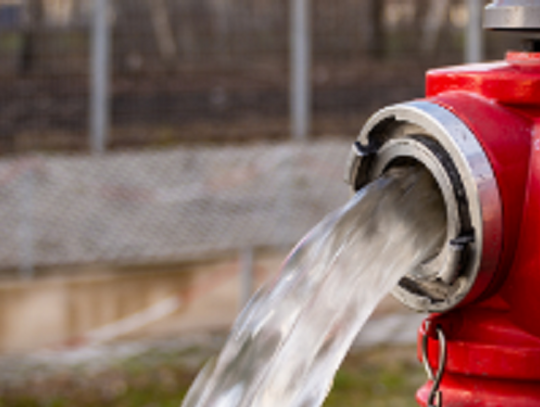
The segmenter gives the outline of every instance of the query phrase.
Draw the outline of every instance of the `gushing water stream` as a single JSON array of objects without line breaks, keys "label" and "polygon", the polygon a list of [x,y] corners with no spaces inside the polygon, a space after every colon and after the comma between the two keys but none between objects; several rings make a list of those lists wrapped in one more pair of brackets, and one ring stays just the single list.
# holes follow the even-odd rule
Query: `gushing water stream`
[{"label": "gushing water stream", "polygon": [[354,198],[342,208],[329,215],[300,242],[288,257],[277,280],[263,288],[251,301],[238,319],[227,342],[220,355],[203,369],[186,398],[182,407],[316,407],[321,405],[330,389],[333,378],[354,339],[378,303],[398,282],[400,278],[436,254],[442,243],[446,232],[444,204],[435,182],[421,166],[390,170],[387,174],[358,192]]}]

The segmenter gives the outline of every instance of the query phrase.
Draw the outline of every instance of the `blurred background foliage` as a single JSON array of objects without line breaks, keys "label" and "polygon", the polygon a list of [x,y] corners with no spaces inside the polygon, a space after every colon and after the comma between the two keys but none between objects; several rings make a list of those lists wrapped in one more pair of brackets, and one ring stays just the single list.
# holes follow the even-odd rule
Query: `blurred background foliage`
[{"label": "blurred background foliage", "polygon": [[[289,0],[109,0],[111,35],[110,148],[164,147],[186,143],[215,143],[286,139],[289,134],[288,94],[291,8]],[[436,66],[462,63],[464,53],[464,34],[468,19],[467,4],[464,0],[313,0],[311,4],[313,119],[312,136],[354,135],[370,113],[386,104],[423,96],[423,71]],[[92,9],[92,0],[1,0],[0,8],[0,152],[9,153],[32,151],[85,151],[88,147],[88,110]],[[488,34],[486,40],[486,59],[501,59],[507,48],[517,45],[505,34]]]}]

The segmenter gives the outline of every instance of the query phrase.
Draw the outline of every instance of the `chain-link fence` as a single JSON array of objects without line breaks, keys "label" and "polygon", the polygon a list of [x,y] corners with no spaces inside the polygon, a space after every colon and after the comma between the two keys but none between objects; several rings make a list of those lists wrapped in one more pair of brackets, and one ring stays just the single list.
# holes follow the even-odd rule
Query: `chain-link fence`
[{"label": "chain-link fence", "polygon": [[[424,70],[431,66],[463,62],[464,34],[468,19],[467,2],[459,0],[313,0],[310,4],[311,137],[347,135],[347,140],[273,146],[270,141],[289,139],[290,37],[293,20],[291,0],[0,0],[0,148],[5,158],[0,159],[0,215],[1,223],[0,268],[31,274],[36,267],[99,262],[145,262],[197,257],[209,252],[253,246],[289,245],[324,214],[346,199],[347,190],[340,180],[348,144],[369,114],[383,105],[422,96]],[[90,155],[92,111],[101,108],[106,154]],[[502,35],[487,37],[486,58],[500,58],[509,41]],[[96,6],[106,6],[106,26],[96,24]]]},{"label": "chain-link fence", "polygon": [[309,145],[289,144],[210,148],[178,148],[156,151],[118,153],[96,156],[47,157],[42,155],[0,162],[0,241],[0,265],[5,269],[18,271],[22,276],[31,276],[37,268],[94,263],[119,263],[126,264],[175,262],[247,248],[289,247],[330,210],[345,202],[348,192],[340,178],[348,149],[344,142],[319,142]]}]

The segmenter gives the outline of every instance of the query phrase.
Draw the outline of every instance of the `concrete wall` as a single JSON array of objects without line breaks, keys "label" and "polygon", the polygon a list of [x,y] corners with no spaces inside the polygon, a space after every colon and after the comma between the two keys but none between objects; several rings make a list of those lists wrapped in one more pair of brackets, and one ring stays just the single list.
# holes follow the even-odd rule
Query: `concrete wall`
[{"label": "concrete wall", "polygon": [[[229,323],[239,309],[240,288],[238,276],[240,268],[238,258],[231,256],[212,261],[180,265],[111,268],[95,266],[81,270],[66,269],[45,273],[33,280],[23,281],[0,281],[0,352],[17,352],[35,350],[49,347],[76,346],[91,342],[96,330],[141,313],[158,304],[171,300],[177,301],[178,307],[169,309],[178,326],[203,327],[205,318],[217,318],[211,314],[214,307],[211,303],[206,312],[204,305],[199,304],[219,294],[221,298],[219,319],[225,324]],[[276,272],[283,257],[281,253],[265,253],[256,255],[255,268],[256,280],[258,284],[269,274]],[[152,334],[151,324],[142,328],[131,329],[128,336]],[[198,307],[203,310],[194,315],[189,310]],[[184,314],[189,320],[185,326],[183,319]],[[121,332],[114,339],[126,335]]]}]

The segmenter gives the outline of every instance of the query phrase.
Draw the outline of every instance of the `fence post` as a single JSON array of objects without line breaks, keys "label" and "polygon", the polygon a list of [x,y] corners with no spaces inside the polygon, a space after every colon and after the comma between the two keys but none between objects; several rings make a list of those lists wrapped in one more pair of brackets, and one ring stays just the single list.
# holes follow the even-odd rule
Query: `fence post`
[{"label": "fence post", "polygon": [[109,76],[110,72],[109,65],[110,33],[108,14],[109,0],[93,0],[92,38],[91,49],[90,109],[90,145],[92,153],[97,154],[104,152],[106,147],[108,137],[109,125]]},{"label": "fence post", "polygon": [[291,0],[290,41],[290,69],[291,73],[290,84],[290,88],[291,130],[293,139],[299,141],[305,141],[310,131],[311,113],[311,26],[310,22],[311,14],[311,0]]},{"label": "fence post", "polygon": [[18,229],[19,247],[19,277],[22,279],[28,279],[33,277],[35,267],[34,260],[34,240],[35,236],[34,223],[34,200],[35,190],[34,169],[31,165],[25,169],[21,175],[20,181],[18,187],[20,207],[20,220]]},{"label": "fence post", "polygon": [[466,28],[465,57],[465,62],[470,63],[475,63],[483,60],[483,39],[482,16],[484,2],[481,0],[468,0],[467,4],[468,6],[468,23]]},{"label": "fence post", "polygon": [[254,250],[252,247],[241,249],[240,256],[240,281],[241,279],[240,288],[241,302],[240,304],[241,308],[245,307],[251,298],[253,294],[254,288]]}]

